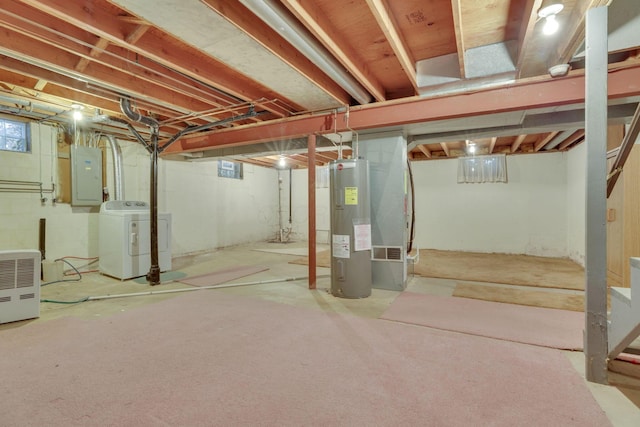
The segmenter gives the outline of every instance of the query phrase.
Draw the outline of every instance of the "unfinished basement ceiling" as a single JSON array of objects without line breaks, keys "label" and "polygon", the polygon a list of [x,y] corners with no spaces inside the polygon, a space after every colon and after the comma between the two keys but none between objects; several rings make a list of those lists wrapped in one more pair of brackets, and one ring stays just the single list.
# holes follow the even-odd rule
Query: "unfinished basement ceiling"
[{"label": "unfinished basement ceiling", "polygon": [[[610,85],[616,93],[609,112],[612,123],[628,123],[640,98],[637,85],[640,39],[640,4],[635,0],[566,0],[557,18],[561,29],[552,36],[543,35],[537,12],[549,0],[351,0],[346,2],[329,0],[99,0],[85,1],[43,0],[13,0],[0,4],[0,112],[40,120],[68,120],[72,103],[81,103],[92,119],[82,126],[115,133],[118,137],[134,139],[121,121],[119,100],[126,96],[140,113],[160,121],[160,144],[187,127],[213,123],[212,129],[184,136],[165,151],[165,159],[210,159],[221,155],[271,167],[282,154],[290,155],[296,167],[305,167],[304,140],[310,132],[324,135],[316,162],[322,165],[336,156],[336,144],[349,142],[355,133],[399,129],[407,135],[411,160],[460,157],[473,142],[481,153],[535,153],[570,149],[584,139],[584,101],[559,88],[584,84],[583,40],[586,10],[610,3]],[[566,77],[550,78],[548,67],[569,62],[573,68]],[[252,110],[261,113],[253,118],[216,124]],[[517,101],[506,100],[515,93],[523,94]],[[280,21],[273,23],[266,18],[273,14]],[[312,48],[299,44],[305,39]],[[135,125],[144,136],[148,131]]]}]

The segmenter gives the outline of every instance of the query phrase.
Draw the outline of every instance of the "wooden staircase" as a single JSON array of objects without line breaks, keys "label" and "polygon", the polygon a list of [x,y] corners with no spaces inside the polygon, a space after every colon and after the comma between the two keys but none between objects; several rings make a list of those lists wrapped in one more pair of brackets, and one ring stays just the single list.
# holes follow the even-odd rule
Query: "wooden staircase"
[{"label": "wooden staircase", "polygon": [[[630,258],[631,279],[629,288],[611,287],[611,306],[609,320],[608,347],[610,360],[614,359],[630,345],[640,334],[640,258]],[[632,298],[633,293],[635,296],[635,302]]]}]

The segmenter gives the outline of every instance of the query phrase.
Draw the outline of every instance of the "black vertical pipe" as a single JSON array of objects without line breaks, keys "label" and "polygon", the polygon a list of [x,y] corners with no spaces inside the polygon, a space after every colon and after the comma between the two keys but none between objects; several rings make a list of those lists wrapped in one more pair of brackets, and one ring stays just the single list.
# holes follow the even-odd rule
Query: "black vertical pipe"
[{"label": "black vertical pipe", "polygon": [[46,244],[46,219],[44,218],[40,218],[39,221],[39,248],[41,255],[41,260],[45,260]]},{"label": "black vertical pipe", "polygon": [[289,220],[289,225],[291,225],[292,221],[292,170],[290,167],[289,172]]},{"label": "black vertical pipe", "polygon": [[[150,177],[150,229],[151,237],[150,241],[151,247],[151,264],[150,269],[146,276],[148,283],[153,286],[160,284],[160,272],[158,252],[157,198],[158,181],[157,178],[157,164],[159,148],[158,146],[159,124],[155,119],[143,116],[139,113],[132,110],[129,99],[125,98],[120,98],[120,105],[122,112],[130,119],[149,126],[151,133],[151,138],[150,145],[145,145],[150,152],[151,156]],[[131,125],[130,128],[139,140],[144,141]]]},{"label": "black vertical pipe", "polygon": [[152,152],[151,153],[150,178],[150,202],[151,216],[150,220],[151,236],[151,264],[150,269],[147,275],[147,280],[151,286],[160,285],[160,272],[158,250],[158,203],[157,199],[158,189],[158,132],[157,128],[152,128],[151,143]]}]

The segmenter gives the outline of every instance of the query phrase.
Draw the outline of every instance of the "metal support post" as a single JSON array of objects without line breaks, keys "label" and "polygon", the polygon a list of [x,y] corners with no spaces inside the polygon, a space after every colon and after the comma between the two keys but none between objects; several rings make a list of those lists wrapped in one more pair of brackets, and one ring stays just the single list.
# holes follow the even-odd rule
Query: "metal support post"
[{"label": "metal support post", "polygon": [[315,163],[316,137],[315,133],[308,136],[308,232],[309,278],[309,289],[316,289],[316,187],[316,172]]},{"label": "metal support post", "polygon": [[608,326],[607,318],[606,247],[606,182],[607,112],[607,59],[608,53],[607,6],[589,9],[586,18],[586,111],[585,115],[587,152],[586,167],[586,208],[585,299],[585,324],[584,347],[586,380],[603,384],[607,384]]}]

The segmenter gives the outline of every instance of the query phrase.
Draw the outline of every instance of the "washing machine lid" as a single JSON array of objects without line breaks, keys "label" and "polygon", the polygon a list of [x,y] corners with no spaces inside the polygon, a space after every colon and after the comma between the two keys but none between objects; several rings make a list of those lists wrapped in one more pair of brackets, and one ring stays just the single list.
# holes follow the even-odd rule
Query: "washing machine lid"
[{"label": "washing machine lid", "polygon": [[138,211],[149,212],[149,204],[143,201],[133,201],[117,200],[113,200],[102,203],[100,211],[102,213],[111,213],[122,212]]}]

